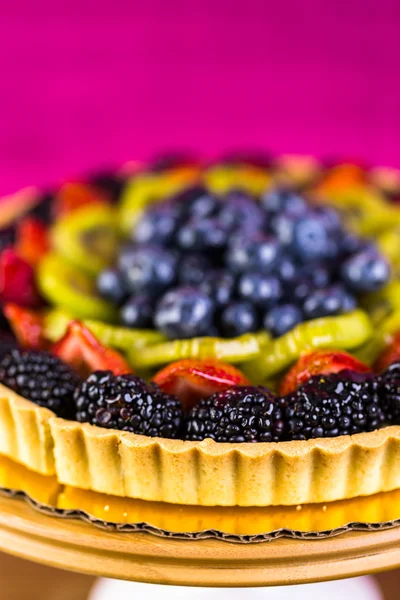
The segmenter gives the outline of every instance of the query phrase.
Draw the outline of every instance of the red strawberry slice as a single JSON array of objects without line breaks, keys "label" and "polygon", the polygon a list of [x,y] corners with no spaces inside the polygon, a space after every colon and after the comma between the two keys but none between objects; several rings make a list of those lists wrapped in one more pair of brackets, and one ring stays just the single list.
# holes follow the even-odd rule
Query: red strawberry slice
[{"label": "red strawberry slice", "polygon": [[400,332],[397,332],[394,336],[391,342],[383,352],[377,360],[374,366],[374,370],[379,373],[383,371],[393,363],[393,362],[400,361]]},{"label": "red strawberry slice", "polygon": [[197,404],[200,399],[208,397],[217,392],[223,391],[235,386],[242,386],[249,385],[249,380],[236,368],[230,365],[220,361],[212,359],[199,360],[191,359],[186,359],[170,364],[155,375],[154,380],[164,392],[178,396],[181,400],[186,410]]},{"label": "red strawberry slice", "polygon": [[344,351],[324,350],[318,350],[303,354],[296,364],[290,369],[281,382],[279,391],[281,395],[286,395],[292,392],[311,378],[313,375],[337,373],[346,369],[362,373],[372,371],[369,367],[351,355]]},{"label": "red strawberry slice", "polygon": [[109,199],[106,194],[92,186],[79,182],[69,182],[62,185],[59,190],[54,201],[54,213],[57,219],[76,210],[84,206],[96,203],[107,204],[109,203]]},{"label": "red strawberry slice", "polygon": [[41,312],[35,311],[20,307],[15,304],[6,304],[4,307],[4,313],[7,318],[20,346],[26,349],[33,350],[44,350],[48,349],[49,345],[44,336],[44,329],[43,316]]},{"label": "red strawberry slice", "polygon": [[35,308],[41,305],[41,301],[36,287],[34,270],[31,265],[18,255],[14,249],[7,248],[0,254],[0,300],[5,303],[14,303],[26,307]]},{"label": "red strawberry slice", "polygon": [[62,339],[53,346],[52,352],[64,362],[68,364],[84,377],[86,377],[92,372],[98,370],[110,370],[116,375],[132,373],[132,369],[120,353],[101,344],[93,334],[84,326],[78,321],[71,321],[65,334]]},{"label": "red strawberry slice", "polygon": [[28,262],[31,266],[36,266],[43,257],[50,249],[50,244],[48,232],[46,226],[39,220],[33,217],[26,217],[18,223],[17,232],[17,238],[15,247],[19,256]]}]

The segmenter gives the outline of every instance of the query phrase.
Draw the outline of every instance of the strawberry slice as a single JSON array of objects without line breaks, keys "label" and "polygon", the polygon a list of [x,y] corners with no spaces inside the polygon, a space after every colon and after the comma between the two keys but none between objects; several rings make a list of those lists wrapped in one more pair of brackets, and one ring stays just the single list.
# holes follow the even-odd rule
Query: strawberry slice
[{"label": "strawberry slice", "polygon": [[36,266],[41,259],[50,250],[50,242],[47,228],[40,220],[33,217],[26,217],[19,222],[17,229],[17,238],[15,248],[19,256],[28,262],[31,266]]},{"label": "strawberry slice", "polygon": [[41,305],[41,301],[36,286],[34,270],[28,262],[19,256],[15,250],[11,248],[7,248],[0,254],[0,300],[5,303],[14,303],[26,307],[35,308]]},{"label": "strawberry slice", "polygon": [[120,353],[101,344],[93,334],[83,325],[78,321],[71,321],[65,334],[62,339],[53,346],[52,352],[64,362],[68,364],[84,377],[86,377],[92,372],[98,370],[110,370],[116,375],[132,373],[132,369]]},{"label": "strawberry slice", "polygon": [[351,355],[344,351],[324,350],[318,350],[303,354],[294,366],[290,369],[281,382],[279,391],[281,395],[286,395],[292,392],[311,378],[313,375],[337,373],[343,370],[350,370],[362,373],[372,371],[369,367]]},{"label": "strawberry slice", "polygon": [[250,384],[249,380],[236,368],[230,365],[220,361],[212,359],[197,360],[193,359],[184,359],[171,364],[158,372],[153,379],[165,393],[177,395],[181,400],[186,410],[197,404],[200,399],[208,397],[217,392],[223,391],[235,386],[244,386]]},{"label": "strawberry slice", "polygon": [[54,200],[54,213],[57,219],[76,210],[84,206],[91,205],[96,203],[109,204],[109,199],[106,194],[93,186],[79,182],[67,182],[61,186]]},{"label": "strawberry slice", "polygon": [[393,363],[400,360],[400,332],[395,334],[390,343],[377,360],[374,366],[374,370],[379,373],[383,371]]},{"label": "strawberry slice", "polygon": [[26,349],[33,350],[44,350],[48,349],[49,345],[44,335],[44,320],[41,312],[27,309],[14,304],[9,303],[4,306],[4,313],[7,318],[20,346]]}]

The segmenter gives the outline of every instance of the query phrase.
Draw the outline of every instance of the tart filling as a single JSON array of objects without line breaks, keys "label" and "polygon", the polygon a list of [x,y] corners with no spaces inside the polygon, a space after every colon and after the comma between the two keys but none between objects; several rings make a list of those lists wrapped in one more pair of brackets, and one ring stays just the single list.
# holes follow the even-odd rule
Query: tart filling
[{"label": "tart filling", "polygon": [[[316,185],[316,165],[303,176],[289,159],[269,166],[232,160],[205,170],[191,163],[137,173],[124,191],[120,209],[111,206],[121,189],[120,182],[99,180],[63,186],[53,203],[47,200],[14,232],[6,231],[0,261],[3,309],[16,334],[19,347],[10,350],[5,345],[0,358],[0,426],[3,430],[0,452],[43,474],[55,474],[61,483],[116,495],[186,504],[259,506],[329,501],[400,488],[400,470],[395,468],[399,450],[400,388],[400,350],[397,336],[387,345],[400,328],[395,269],[398,243],[392,225],[398,224],[398,211],[382,198],[359,167],[342,165],[328,170]],[[338,212],[312,195],[315,190],[332,201],[363,233],[377,237],[377,241],[356,236],[348,230]],[[366,204],[355,221],[356,192],[350,193],[352,212],[347,214],[346,203],[351,186],[365,191]],[[309,186],[306,195],[287,185],[293,167],[295,185]],[[382,209],[376,224],[369,212]],[[57,216],[50,232],[43,224]]]}]

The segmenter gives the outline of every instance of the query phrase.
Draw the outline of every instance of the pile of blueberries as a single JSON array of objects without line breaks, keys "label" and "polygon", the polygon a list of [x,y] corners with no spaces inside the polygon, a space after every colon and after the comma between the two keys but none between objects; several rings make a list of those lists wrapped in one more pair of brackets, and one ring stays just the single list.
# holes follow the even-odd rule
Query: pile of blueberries
[{"label": "pile of blueberries", "polygon": [[294,190],[283,188],[269,190],[258,200],[241,191],[231,192],[221,198],[198,185],[150,207],[135,226],[130,243],[121,248],[117,266],[101,273],[98,280],[98,288],[101,295],[120,307],[121,323],[130,328],[155,328],[170,338],[192,338],[198,336],[221,336],[232,337],[266,328],[274,337],[282,335],[302,321],[349,312],[357,306],[357,296],[380,289],[389,279],[390,267],[372,241],[359,238],[346,231],[337,212],[328,206],[311,202]]}]

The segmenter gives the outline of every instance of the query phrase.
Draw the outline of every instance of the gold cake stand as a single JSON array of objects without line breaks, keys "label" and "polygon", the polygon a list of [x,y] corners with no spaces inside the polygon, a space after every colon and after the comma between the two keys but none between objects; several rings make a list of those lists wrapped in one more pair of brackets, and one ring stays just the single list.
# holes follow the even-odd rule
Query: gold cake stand
[{"label": "gold cake stand", "polygon": [[[216,538],[204,539],[178,539],[170,537],[168,531],[185,535],[198,531],[217,530],[236,537],[246,535],[258,536],[284,528],[297,532],[318,532],[343,528],[348,522],[385,523],[400,520],[400,490],[369,497],[317,505],[298,507],[243,508],[188,507],[115,497],[60,485],[55,478],[36,474],[7,458],[0,457],[0,545],[2,551],[51,566],[98,576],[142,582],[210,587],[270,586],[316,582],[388,570],[400,566],[400,526],[381,530],[379,524],[369,531],[347,531],[339,535],[317,539],[292,539],[282,538],[254,543],[233,542]],[[107,523],[119,523],[122,527],[134,523],[149,523],[160,535],[144,532],[105,530],[76,516],[76,508],[98,524],[108,528]],[[7,489],[23,492],[25,496],[12,497],[5,495]]]},{"label": "gold cake stand", "polygon": [[400,566],[400,528],[367,532],[350,532],[331,538],[316,540],[281,539],[253,544],[237,544],[216,539],[194,540],[180,540],[157,537],[148,533],[126,533],[99,530],[89,523],[50,516],[38,512],[22,500],[0,497],[0,549],[14,555],[52,566],[99,576],[153,583],[198,586],[234,587],[245,586],[266,586],[314,582],[378,572]]}]

